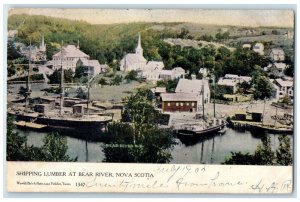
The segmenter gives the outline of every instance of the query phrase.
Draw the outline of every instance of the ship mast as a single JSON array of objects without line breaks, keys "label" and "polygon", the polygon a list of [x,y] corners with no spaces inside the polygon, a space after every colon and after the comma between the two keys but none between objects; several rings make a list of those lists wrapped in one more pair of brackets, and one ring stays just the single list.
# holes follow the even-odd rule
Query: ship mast
[{"label": "ship mast", "polygon": [[215,101],[216,86],[215,81],[215,59],[214,61],[214,65],[213,74],[213,78],[214,92],[214,118],[216,118],[216,114]]},{"label": "ship mast", "polygon": [[64,93],[64,89],[63,84],[64,74],[62,59],[63,55],[62,54],[63,44],[63,40],[61,43],[60,58],[61,62],[60,60],[61,64],[61,81],[60,86],[61,90],[60,97],[60,115],[64,114],[63,113],[63,105]]},{"label": "ship mast", "polygon": [[31,41],[30,39],[29,52],[28,67],[28,73],[26,86],[26,90],[27,90],[25,94],[26,98],[25,96],[25,112],[29,106],[29,102],[30,90],[31,86],[30,85],[30,75],[31,59]]},{"label": "ship mast", "polygon": [[204,107],[204,60],[202,55],[203,67],[202,82],[202,105],[203,119],[203,129],[204,127],[204,112],[205,114]]},{"label": "ship mast", "polygon": [[87,116],[89,116],[89,108],[90,94],[90,82],[89,77],[90,73],[90,69],[88,66],[88,74],[87,89],[88,89],[87,96]]}]

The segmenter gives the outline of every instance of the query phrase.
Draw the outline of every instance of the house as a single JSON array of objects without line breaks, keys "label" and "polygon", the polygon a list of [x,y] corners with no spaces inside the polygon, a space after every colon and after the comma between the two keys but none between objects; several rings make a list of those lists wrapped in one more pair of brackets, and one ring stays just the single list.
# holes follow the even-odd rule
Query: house
[{"label": "house", "polygon": [[240,76],[232,74],[227,74],[223,77],[220,77],[220,78],[217,83],[217,87],[218,86],[223,89],[224,89],[224,91],[230,94],[233,94],[237,92],[238,88],[238,84],[245,82],[250,83],[251,79],[251,77],[245,76]]},{"label": "house", "polygon": [[278,72],[283,74],[285,70],[287,67],[287,65],[286,64],[281,62],[279,63],[276,62],[272,64],[269,70],[272,71],[273,70],[277,70]]},{"label": "house", "polygon": [[172,80],[180,78],[184,78],[185,74],[185,70],[183,68],[179,67],[176,67],[171,70],[162,70],[159,74],[159,80]]},{"label": "house", "polygon": [[146,67],[147,61],[144,57],[143,54],[143,50],[141,44],[141,37],[139,33],[138,44],[135,50],[135,53],[132,53],[126,54],[120,62],[120,70],[123,71],[127,72],[132,70],[137,71],[142,71]]},{"label": "house", "polygon": [[61,64],[64,68],[65,69],[71,69],[74,73],[77,66],[77,63],[79,59],[85,60],[89,60],[90,56],[86,54],[79,49],[79,41],[77,46],[73,45],[69,45],[62,47],[62,49],[55,54],[54,53],[52,61],[53,65],[53,70],[61,68]]},{"label": "house", "polygon": [[264,55],[264,45],[261,43],[257,43],[253,46],[252,50],[255,52],[256,52],[261,55]]},{"label": "house", "polygon": [[28,59],[29,59],[33,62],[46,62],[46,45],[44,41],[44,34],[41,38],[40,42],[38,47],[30,44],[29,46],[19,46],[20,48],[20,54],[24,56]]},{"label": "house", "polygon": [[162,93],[166,93],[166,87],[155,87],[157,88],[152,88],[151,91],[155,97],[161,96]]},{"label": "house", "polygon": [[155,81],[159,80],[159,76],[161,71],[162,71],[164,67],[164,63],[159,61],[149,61],[146,65],[146,66],[143,71],[142,74],[143,78],[145,78],[147,80],[155,80]]},{"label": "house", "polygon": [[185,93],[163,93],[161,94],[162,108],[162,112],[196,112],[197,110],[197,105],[198,99],[196,95],[195,94]]},{"label": "house", "polygon": [[272,61],[277,62],[284,61],[285,59],[285,55],[284,51],[280,48],[275,48],[271,49],[271,50],[269,54],[269,57]]},{"label": "house", "polygon": [[191,94],[195,95],[197,99],[197,109],[201,107],[203,102],[202,103],[203,97],[203,88],[204,90],[204,103],[209,103],[210,101],[210,92],[209,83],[207,79],[200,80],[196,79],[196,75],[192,75],[192,79],[191,80],[187,79],[179,79],[179,81],[176,87],[175,91],[176,93]]},{"label": "house", "polygon": [[76,64],[76,67],[80,67],[81,66],[85,67],[85,74],[87,74],[89,76],[94,76],[100,73],[102,73],[101,70],[102,72],[101,66],[98,60],[89,60],[85,58],[82,58],[78,60]]},{"label": "house", "polygon": [[275,99],[276,100],[278,101],[287,95],[288,96],[292,99],[293,99],[294,95],[294,90],[293,83],[294,85],[293,81],[289,80],[285,80],[281,78],[277,79],[270,79],[271,84],[272,82],[273,87],[275,90],[274,95],[273,95]]}]

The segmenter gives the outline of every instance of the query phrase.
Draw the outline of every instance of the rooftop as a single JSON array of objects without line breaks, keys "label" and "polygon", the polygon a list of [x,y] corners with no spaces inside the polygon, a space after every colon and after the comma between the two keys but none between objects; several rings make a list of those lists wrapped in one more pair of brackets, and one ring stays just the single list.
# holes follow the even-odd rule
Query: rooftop
[{"label": "rooftop", "polygon": [[186,93],[162,93],[161,95],[162,101],[197,101],[197,99],[195,95],[194,94]]},{"label": "rooftop", "polygon": [[204,85],[204,89],[207,93],[209,91],[209,87],[208,80],[204,79],[202,83],[202,80],[195,79],[193,80],[184,79],[180,79],[177,85],[175,92],[178,93],[197,93],[197,94],[201,92],[202,90],[202,85]]}]

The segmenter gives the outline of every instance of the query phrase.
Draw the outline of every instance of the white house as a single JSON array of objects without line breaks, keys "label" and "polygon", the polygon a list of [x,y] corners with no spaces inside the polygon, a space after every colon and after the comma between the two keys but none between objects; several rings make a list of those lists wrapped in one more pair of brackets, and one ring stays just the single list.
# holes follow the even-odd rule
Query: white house
[{"label": "white house", "polygon": [[251,81],[251,77],[245,76],[240,76],[232,74],[227,74],[223,77],[220,77],[220,78],[217,83],[218,86],[222,86],[226,88],[230,89],[231,93],[236,93],[238,89],[237,83],[238,84],[244,82],[250,83],[249,82]]},{"label": "white house", "polygon": [[264,45],[261,43],[257,43],[253,46],[252,50],[255,52],[256,52],[261,55],[264,55]]},{"label": "white house", "polygon": [[86,67],[86,69],[85,73],[89,75],[90,76],[94,76],[100,73],[101,73],[101,66],[98,60],[90,60],[83,58],[82,58],[78,60],[76,66],[77,67],[81,66]]},{"label": "white house", "polygon": [[63,49],[57,52],[57,53],[53,55],[52,64],[53,62],[53,70],[61,68],[61,62],[65,69],[71,69],[75,72],[76,67],[79,59],[85,60],[89,60],[90,56],[86,54],[79,49],[79,43],[77,46],[73,45],[68,45],[61,48]]},{"label": "white house", "polygon": [[171,70],[162,70],[159,74],[159,80],[171,80],[179,78],[184,78],[185,72],[186,71],[182,68],[180,67],[176,67]]},{"label": "white house", "polygon": [[162,71],[164,67],[164,63],[159,61],[150,61],[145,65],[147,66],[143,69],[142,76],[147,80],[151,80],[155,81],[159,80],[159,76],[161,71]]},{"label": "white house", "polygon": [[210,101],[210,92],[209,83],[207,79],[199,80],[194,77],[193,75],[191,80],[185,79],[179,79],[179,81],[175,90],[176,93],[181,93],[192,94],[196,96],[197,98],[198,111],[202,106],[203,92],[203,88],[204,90],[204,101],[205,103],[209,103]]},{"label": "white house", "polygon": [[277,62],[286,60],[285,59],[285,55],[284,51],[280,48],[275,48],[271,49],[271,50],[269,54],[269,57],[272,61]]},{"label": "white house", "polygon": [[294,91],[293,82],[292,80],[284,80],[280,78],[281,79],[270,79],[271,84],[272,83],[274,90],[275,88],[275,92],[274,96],[277,101],[281,99],[285,96],[287,95],[291,98],[293,99],[294,95]]},{"label": "white house", "polygon": [[120,70],[123,71],[127,72],[132,70],[137,71],[143,71],[146,66],[147,62],[147,61],[143,56],[143,50],[141,44],[141,38],[139,33],[138,44],[135,50],[135,53],[132,53],[126,54],[120,62]]}]

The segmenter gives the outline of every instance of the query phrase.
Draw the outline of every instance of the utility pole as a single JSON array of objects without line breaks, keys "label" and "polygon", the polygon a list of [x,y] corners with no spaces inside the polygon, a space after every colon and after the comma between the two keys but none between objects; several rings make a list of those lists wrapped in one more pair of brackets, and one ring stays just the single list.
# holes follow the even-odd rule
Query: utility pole
[{"label": "utility pole", "polygon": [[29,99],[31,87],[30,84],[30,75],[31,59],[31,41],[30,39],[29,51],[28,68],[28,73],[26,86],[25,99],[25,112],[28,109],[29,105]]},{"label": "utility pole", "polygon": [[60,86],[61,90],[60,97],[60,115],[64,114],[63,113],[63,107],[64,91],[63,83],[64,75],[63,64],[62,60],[63,54],[62,55],[63,44],[63,40],[61,43],[60,57],[61,61],[61,81]]}]

